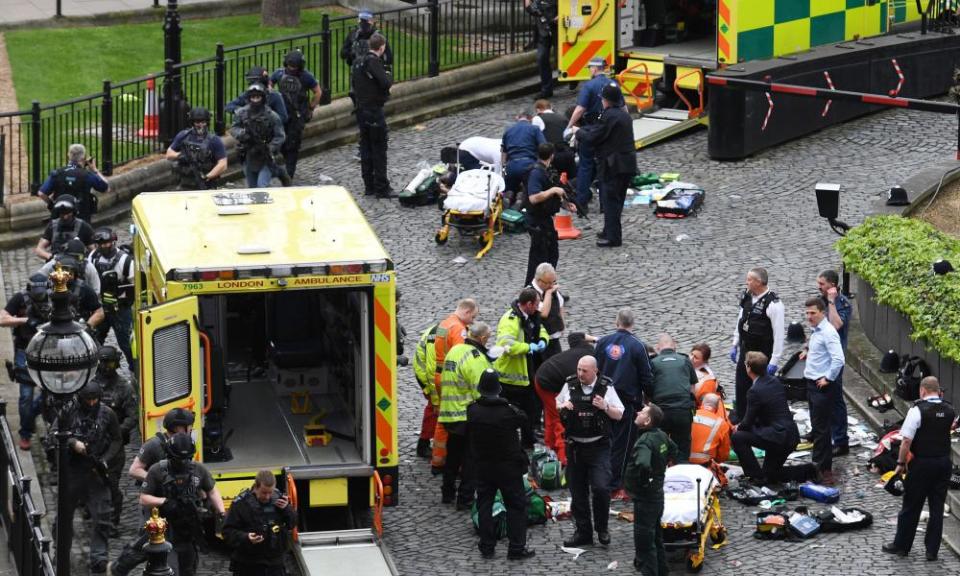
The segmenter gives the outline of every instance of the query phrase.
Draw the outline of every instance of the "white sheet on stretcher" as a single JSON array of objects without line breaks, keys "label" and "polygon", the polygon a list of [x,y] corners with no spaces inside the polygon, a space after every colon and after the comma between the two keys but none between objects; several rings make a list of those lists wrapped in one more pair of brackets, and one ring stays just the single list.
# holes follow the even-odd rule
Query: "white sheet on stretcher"
[{"label": "white sheet on stretcher", "polygon": [[492,171],[481,169],[465,171],[460,173],[454,185],[450,190],[444,202],[444,209],[462,212],[485,212],[497,196],[505,190],[505,184],[503,178]]},{"label": "white sheet on stretcher", "polygon": [[[674,523],[693,524],[698,518],[703,519],[709,504],[709,499],[716,479],[709,470],[699,465],[689,464],[679,464],[666,469],[664,484],[664,509],[660,523]],[[697,509],[697,478],[700,478],[700,510]]]}]

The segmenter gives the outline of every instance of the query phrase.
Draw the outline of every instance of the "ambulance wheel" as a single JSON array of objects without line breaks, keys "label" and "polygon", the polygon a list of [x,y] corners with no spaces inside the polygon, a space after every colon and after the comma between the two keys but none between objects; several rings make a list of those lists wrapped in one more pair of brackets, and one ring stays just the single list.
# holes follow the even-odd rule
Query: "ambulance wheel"
[{"label": "ambulance wheel", "polygon": [[438,231],[435,236],[435,241],[437,244],[442,245],[446,243],[448,239],[448,233],[442,231]]},{"label": "ambulance wheel", "polygon": [[711,542],[715,544],[720,544],[724,543],[727,539],[727,532],[725,527],[720,527],[710,533]]},{"label": "ambulance wheel", "polygon": [[689,556],[686,561],[686,567],[687,571],[693,573],[697,573],[701,571],[703,567],[703,559],[699,557],[699,559],[694,556]]}]

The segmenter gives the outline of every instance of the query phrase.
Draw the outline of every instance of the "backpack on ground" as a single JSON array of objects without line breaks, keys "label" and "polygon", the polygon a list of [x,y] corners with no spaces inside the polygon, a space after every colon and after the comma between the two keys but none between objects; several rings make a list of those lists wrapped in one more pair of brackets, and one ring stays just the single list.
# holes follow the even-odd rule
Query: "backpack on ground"
[{"label": "backpack on ground", "polygon": [[921,358],[917,356],[906,356],[901,360],[901,364],[897,374],[895,394],[905,400],[910,401],[915,401],[919,399],[919,391],[920,381],[925,377],[931,375],[931,371],[929,365]]},{"label": "backpack on ground", "polygon": [[694,214],[703,204],[705,194],[704,190],[692,184],[674,182],[667,186],[663,198],[655,202],[654,213],[657,218],[686,218]]}]

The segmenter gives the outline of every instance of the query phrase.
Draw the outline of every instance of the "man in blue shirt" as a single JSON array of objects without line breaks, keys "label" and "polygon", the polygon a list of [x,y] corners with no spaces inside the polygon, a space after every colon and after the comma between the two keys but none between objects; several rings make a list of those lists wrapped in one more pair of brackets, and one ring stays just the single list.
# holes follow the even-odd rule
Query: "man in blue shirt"
[{"label": "man in blue shirt", "polygon": [[[846,354],[849,323],[852,313],[852,304],[838,289],[839,275],[835,270],[829,269],[821,272],[817,279],[818,289],[821,296],[825,303],[828,321],[837,330],[844,353]],[[833,456],[841,456],[849,453],[849,442],[847,428],[847,409],[844,398],[842,384],[842,369],[836,381],[838,391],[834,408],[832,430]]]},{"label": "man in blue shirt", "polygon": [[531,123],[532,113],[527,110],[522,110],[516,117],[517,122],[507,128],[502,137],[501,151],[502,163],[505,173],[505,185],[509,195],[509,204],[512,205],[516,199],[516,195],[524,181],[528,172],[538,160],[538,146],[546,142],[541,130]]},{"label": "man in blue shirt", "polygon": [[315,77],[305,69],[305,59],[303,53],[298,50],[294,50],[285,56],[283,68],[276,70],[269,79],[283,98],[288,117],[283,126],[286,137],[280,149],[285,159],[287,173],[290,178],[294,178],[302,136],[305,125],[311,118],[313,111],[320,101],[322,93],[321,88]]},{"label": "man in blue shirt", "polygon": [[184,129],[177,134],[166,152],[166,159],[176,163],[176,171],[180,190],[201,190],[217,188],[220,175],[226,170],[228,162],[225,147],[220,137],[208,131],[210,113],[205,108],[196,106],[187,114],[193,128]]},{"label": "man in blue shirt", "polygon": [[[284,102],[283,96],[275,90],[270,79],[270,74],[266,68],[259,66],[255,66],[250,69],[245,77],[247,85],[258,83],[263,85],[267,90],[267,106],[275,112],[276,112],[282,123],[286,124],[288,120],[288,116]],[[227,103],[224,108],[225,112],[232,114],[237,110],[248,104],[247,93],[248,92],[244,91],[232,101]]]},{"label": "man in blue shirt", "polygon": [[76,200],[76,217],[89,223],[98,203],[92,191],[95,190],[102,194],[108,190],[108,184],[98,169],[93,158],[87,158],[85,147],[81,144],[71,144],[68,149],[68,162],[66,166],[52,171],[40,187],[38,191],[38,197],[46,203],[51,210],[58,197],[65,194],[73,196]]},{"label": "man in blue shirt", "polygon": [[812,458],[822,476],[822,484],[833,485],[832,460],[832,446],[831,429],[836,396],[839,392],[837,380],[844,365],[844,356],[838,332],[826,317],[826,308],[821,297],[812,297],[805,302],[805,316],[812,329],[804,356],[806,363],[803,375],[806,383],[813,439],[813,449]]},{"label": "man in blue shirt", "polygon": [[554,156],[554,146],[549,143],[541,143],[538,148],[538,161],[529,172],[527,180],[526,226],[531,238],[525,285],[530,285],[534,278],[538,266],[546,262],[556,268],[559,259],[558,236],[552,217],[563,207],[572,211],[577,208],[564,200],[564,189],[554,185],[549,174],[550,166]]},{"label": "man in blue shirt", "polygon": [[636,436],[632,424],[636,412],[643,408],[643,395],[649,390],[653,380],[647,349],[641,340],[632,333],[634,322],[634,312],[629,308],[621,308],[617,315],[617,331],[600,339],[596,345],[595,354],[601,375],[611,378],[617,394],[624,406],[624,417],[620,420],[612,423],[611,470],[611,490],[615,492],[614,497],[623,497],[622,476],[625,468],[627,455],[631,453]]}]

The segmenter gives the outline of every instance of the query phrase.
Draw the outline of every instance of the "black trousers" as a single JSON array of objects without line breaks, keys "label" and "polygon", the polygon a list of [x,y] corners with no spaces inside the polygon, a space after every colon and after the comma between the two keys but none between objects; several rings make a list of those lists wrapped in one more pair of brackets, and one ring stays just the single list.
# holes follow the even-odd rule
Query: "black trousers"
[{"label": "black trousers", "polygon": [[839,391],[839,387],[836,382],[832,382],[822,388],[818,388],[814,380],[806,380],[808,400],[813,439],[812,459],[820,471],[832,470],[832,427],[833,413],[836,402],[836,395]]},{"label": "black trousers", "polygon": [[[571,509],[577,533],[592,535],[592,531],[607,532],[610,506],[610,441],[605,438],[593,442],[583,443],[567,440],[567,463],[566,471],[567,481],[571,496]],[[591,502],[592,506],[592,524],[591,521]]]},{"label": "black trousers", "polygon": [[651,500],[634,500],[634,541],[635,553],[634,566],[644,576],[666,576],[669,572],[663,538],[662,526],[660,520],[663,514],[664,502],[662,487],[659,493],[659,499]]},{"label": "black trousers", "polygon": [[600,193],[604,214],[604,235],[612,244],[622,244],[622,237],[621,217],[626,195],[626,190],[632,175],[612,174],[604,174],[600,182]]},{"label": "black trousers", "polygon": [[737,359],[735,378],[735,390],[734,411],[731,415],[731,423],[737,423],[741,421],[746,412],[747,402],[747,393],[752,385],[752,381],[746,372],[745,361],[746,354],[751,351],[758,351],[763,352],[768,358],[772,355],[772,350],[761,350],[745,347],[741,341],[738,350],[739,355]]},{"label": "black trousers", "polygon": [[382,108],[365,107],[357,109],[356,113],[360,139],[361,172],[366,194],[387,195],[390,191],[390,186],[387,176],[387,157],[388,129]]},{"label": "black trousers", "polygon": [[[447,445],[447,455],[443,471],[442,496],[451,498],[456,497],[458,504],[467,505],[473,503],[475,496],[475,473],[472,459],[468,457],[468,443],[466,422],[445,422],[443,424],[448,434]],[[458,488],[457,481],[459,477],[460,482]]]},{"label": "black trousers", "polygon": [[285,161],[285,165],[288,175],[293,178],[296,168],[298,160],[302,137],[305,125],[305,120],[292,117],[284,127],[285,139],[280,149]]},{"label": "black trousers", "polygon": [[637,438],[637,432],[634,420],[639,409],[643,409],[639,398],[632,398],[620,393],[620,399],[624,406],[624,412],[620,421],[611,421],[610,482],[609,489],[612,491],[622,488],[622,479],[626,466],[627,457],[631,454]]},{"label": "black trousers", "polygon": [[551,63],[551,58],[554,42],[554,36],[552,26],[547,34],[543,34],[544,30],[538,29],[537,48],[537,64],[540,81],[540,86],[541,94],[545,97],[551,97],[553,90],[553,67]]},{"label": "black trousers", "polygon": [[898,517],[897,528],[894,543],[900,550],[909,551],[912,547],[924,501],[928,504],[930,516],[924,538],[926,552],[937,554],[940,548],[943,526],[943,512],[951,471],[951,463],[949,455],[941,457],[914,457],[909,466],[905,482],[902,507]]},{"label": "black trousers", "polygon": [[[738,430],[732,435],[731,440],[732,447],[738,456],[739,461],[745,475],[753,479],[761,479],[766,482],[776,482],[780,479],[783,466],[788,456],[795,446],[787,446],[767,440],[748,430]],[[753,447],[762,448],[765,452],[762,470],[753,451]]]},{"label": "black trousers", "polygon": [[[506,399],[512,404],[524,412],[526,419],[520,428],[521,432],[521,444],[526,449],[532,448],[534,444],[533,427],[533,418],[538,412],[539,399],[536,395],[533,385],[523,386],[518,386],[502,384],[501,396]],[[448,460],[449,458],[449,447],[448,449]]]},{"label": "black trousers", "polygon": [[499,489],[506,511],[507,533],[509,541],[509,552],[520,552],[526,548],[527,510],[528,504],[523,482],[523,475],[507,469],[503,466],[494,464],[486,464],[479,467],[477,490],[477,504],[480,540],[479,547],[482,552],[492,552],[495,548],[497,539],[496,528],[493,521],[492,510],[496,493]]},{"label": "black trousers", "polygon": [[683,463],[689,460],[691,441],[691,434],[693,418],[692,410],[688,409],[669,409],[663,409],[664,416],[662,421],[660,427],[674,442],[677,446],[677,463]]},{"label": "black trousers", "polygon": [[548,262],[556,268],[559,260],[559,252],[558,235],[552,218],[542,218],[530,219],[527,224],[531,242],[528,257],[527,270],[524,285],[530,285],[535,276],[536,269],[541,263]]}]

